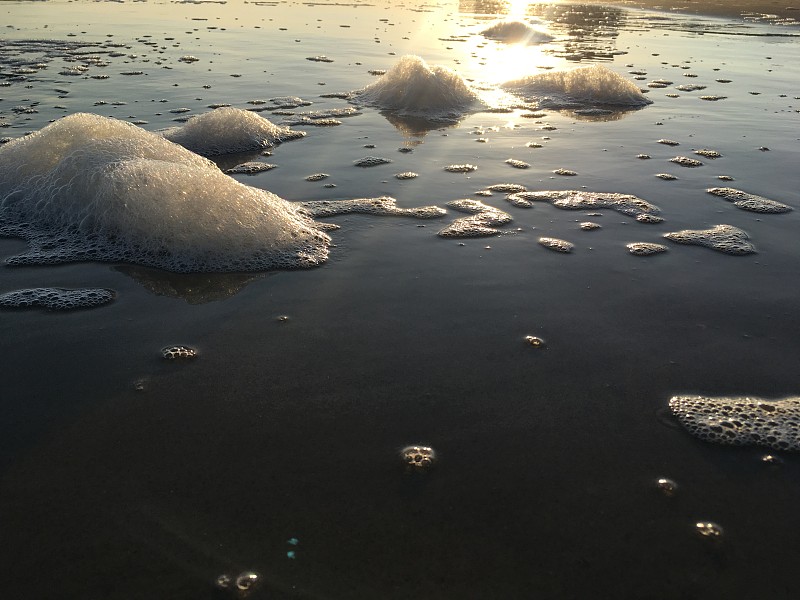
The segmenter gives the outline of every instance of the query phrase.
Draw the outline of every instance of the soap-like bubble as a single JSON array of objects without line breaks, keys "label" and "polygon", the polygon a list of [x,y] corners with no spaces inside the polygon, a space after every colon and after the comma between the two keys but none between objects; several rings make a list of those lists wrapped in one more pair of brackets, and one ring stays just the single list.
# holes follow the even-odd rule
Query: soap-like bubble
[{"label": "soap-like bubble", "polygon": [[435,451],[431,447],[414,445],[403,448],[400,453],[402,462],[410,469],[417,470],[425,470],[433,466],[437,459]]}]

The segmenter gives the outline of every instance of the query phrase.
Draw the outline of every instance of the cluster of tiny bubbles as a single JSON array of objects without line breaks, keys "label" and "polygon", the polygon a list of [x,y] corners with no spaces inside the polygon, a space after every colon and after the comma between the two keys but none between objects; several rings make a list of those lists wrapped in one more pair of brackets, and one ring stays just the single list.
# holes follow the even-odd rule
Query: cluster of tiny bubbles
[{"label": "cluster of tiny bubbles", "polygon": [[403,448],[400,453],[401,460],[408,469],[414,471],[423,471],[429,469],[436,463],[437,459],[435,451],[431,447],[423,446],[414,445]]},{"label": "cluster of tiny bubbles", "polygon": [[779,466],[784,462],[781,458],[775,455],[771,454],[766,454],[761,457],[761,461],[766,464],[773,466]]},{"label": "cluster of tiny bubbles", "polygon": [[579,225],[580,229],[585,231],[589,231],[599,229],[601,228],[601,225],[597,223],[591,222],[581,222]]},{"label": "cluster of tiny bubbles", "polygon": [[666,233],[663,237],[677,243],[683,244],[704,246],[721,252],[733,255],[745,255],[755,253],[756,249],[749,240],[749,236],[742,229],[726,224],[721,224],[706,230],[685,230]]},{"label": "cluster of tiny bubbles", "polygon": [[650,256],[656,254],[662,253],[667,251],[667,247],[663,245],[649,242],[634,242],[626,245],[627,248],[630,254],[637,256]]},{"label": "cluster of tiny bubbles", "polygon": [[655,177],[667,181],[671,181],[679,179],[678,178],[678,177],[672,174],[666,173],[659,173],[655,174]]},{"label": "cluster of tiny bubbles", "polygon": [[470,216],[457,219],[437,233],[440,237],[453,238],[479,237],[497,235],[502,232],[495,227],[510,223],[513,219],[509,214],[476,200],[466,199],[448,201],[448,206],[458,211],[471,214]]},{"label": "cluster of tiny bubbles", "polygon": [[427,206],[411,208],[401,208],[396,206],[396,199],[386,196],[375,198],[364,198],[348,200],[324,200],[303,202],[297,203],[301,210],[314,217],[326,217],[354,213],[388,216],[405,216],[423,219],[436,218],[446,215],[446,210],[435,206]]},{"label": "cluster of tiny bubbles", "polygon": [[502,183],[498,184],[493,184],[485,188],[491,192],[512,193],[517,193],[527,191],[527,189],[524,185],[511,183]]},{"label": "cluster of tiny bubbles", "polygon": [[677,156],[670,159],[670,161],[684,167],[697,167],[704,166],[702,162],[698,160],[683,156]]},{"label": "cluster of tiny bubbles", "polygon": [[675,396],[668,401],[670,409],[684,427],[693,435],[705,441],[729,445],[758,445],[785,451],[800,451],[800,397],[792,397],[776,401],[767,401],[753,397],[723,397],[715,398],[700,396]]},{"label": "cluster of tiny bubbles", "polygon": [[722,157],[722,155],[720,152],[710,149],[699,149],[694,151],[694,154],[702,156],[710,159],[714,159]]},{"label": "cluster of tiny bubbles", "polygon": [[245,596],[254,589],[259,580],[259,575],[251,571],[246,571],[237,575],[235,578],[228,574],[219,575],[215,580],[215,585],[218,589],[225,590],[229,590],[240,596]]},{"label": "cluster of tiny bubbles", "polygon": [[227,174],[238,174],[255,175],[259,173],[271,170],[277,167],[277,165],[266,163],[252,161],[248,162],[242,163],[224,171]]},{"label": "cluster of tiny bubbles", "polygon": [[69,310],[91,308],[112,302],[116,296],[116,291],[100,288],[85,288],[75,289],[53,288],[31,288],[7,292],[0,295],[0,308],[7,308],[12,309],[38,307],[46,308],[52,310]]},{"label": "cluster of tiny bubbles", "polygon": [[316,173],[305,177],[305,180],[310,182],[314,182],[323,180],[329,177],[331,175],[324,173]]},{"label": "cluster of tiny bubbles", "polygon": [[574,244],[565,240],[549,237],[540,237],[537,242],[544,247],[551,250],[562,253],[570,253],[574,248]]},{"label": "cluster of tiny bubbles", "polygon": [[168,129],[160,132],[165,138],[203,156],[212,156],[270,148],[280,143],[306,136],[305,132],[292,130],[287,127],[279,126],[251,111],[228,107],[222,107],[207,113],[193,117],[187,121],[185,125]]},{"label": "cluster of tiny bubbles", "polygon": [[638,214],[635,218],[637,222],[649,224],[653,224],[660,223],[664,221],[663,217],[647,213]]},{"label": "cluster of tiny bubbles", "polygon": [[561,168],[560,168],[553,171],[554,174],[564,176],[574,176],[578,175],[578,173],[572,170]]},{"label": "cluster of tiny bubbles", "polygon": [[602,192],[590,192],[578,190],[566,190],[562,191],[544,191],[511,193],[506,199],[517,207],[530,208],[534,201],[545,201],[560,209],[569,210],[582,210],[611,209],[627,216],[637,217],[644,214],[656,216],[660,213],[660,208],[642,199],[632,195],[626,194]]},{"label": "cluster of tiny bubbles", "polygon": [[541,338],[537,336],[529,335],[524,337],[524,339],[527,344],[537,348],[541,348],[545,345],[545,341]]},{"label": "cluster of tiny bubbles", "polygon": [[680,145],[680,143],[676,141],[668,139],[662,139],[664,138],[657,140],[657,143],[670,146],[676,146]]},{"label": "cluster of tiny bubbles", "polygon": [[635,157],[641,160],[646,160],[651,158],[651,156],[647,154],[642,153],[638,154],[637,157]]},{"label": "cluster of tiny bubbles", "polygon": [[187,346],[179,345],[171,346],[163,348],[161,352],[163,358],[169,360],[188,359],[192,359],[196,358],[198,354],[196,350]]},{"label": "cluster of tiny bubbles", "polygon": [[657,489],[661,491],[665,496],[671,497],[675,495],[677,491],[678,487],[677,483],[671,479],[665,478],[659,478],[656,482]]},{"label": "cluster of tiny bubbles", "polygon": [[393,161],[387,158],[371,156],[367,156],[356,160],[353,162],[354,166],[366,168],[390,163]]},{"label": "cluster of tiny bubbles", "polygon": [[524,161],[516,159],[510,158],[504,162],[514,168],[521,169],[526,169],[530,168],[530,164]]},{"label": "cluster of tiny bubbles", "polygon": [[393,176],[399,180],[407,180],[416,178],[420,175],[414,172],[409,171],[405,172],[397,173]]},{"label": "cluster of tiny bubbles", "polygon": [[707,521],[703,521],[695,523],[695,530],[701,537],[712,540],[720,540],[723,535],[723,530],[721,526],[713,522]]},{"label": "cluster of tiny bubbles", "polygon": [[475,165],[469,164],[454,164],[443,167],[445,171],[453,173],[468,173],[473,172],[479,168]]},{"label": "cluster of tiny bubbles", "polygon": [[720,188],[710,188],[705,190],[710,194],[720,197],[730,202],[738,208],[753,212],[770,214],[777,214],[791,212],[793,208],[785,204],[757,195],[748,193],[734,188],[726,187]]},{"label": "cluster of tiny bubbles", "polygon": [[706,101],[717,101],[727,99],[727,96],[711,95],[703,95],[705,96],[700,96],[700,99]]}]

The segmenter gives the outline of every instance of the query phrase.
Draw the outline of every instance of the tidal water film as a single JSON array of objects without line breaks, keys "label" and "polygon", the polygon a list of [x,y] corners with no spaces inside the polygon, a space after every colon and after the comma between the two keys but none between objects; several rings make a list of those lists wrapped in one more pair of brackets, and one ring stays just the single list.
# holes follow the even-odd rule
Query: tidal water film
[{"label": "tidal water film", "polygon": [[624,3],[380,0],[359,2],[10,0],[0,3],[0,325],[3,417],[0,421],[0,599],[312,599],[336,600],[791,599],[800,597],[796,567],[800,554],[800,248],[800,10],[782,2]]}]

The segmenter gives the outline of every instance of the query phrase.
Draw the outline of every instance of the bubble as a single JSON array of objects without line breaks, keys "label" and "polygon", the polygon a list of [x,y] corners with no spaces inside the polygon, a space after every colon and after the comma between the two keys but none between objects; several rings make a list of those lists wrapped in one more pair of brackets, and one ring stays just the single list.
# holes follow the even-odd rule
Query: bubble
[{"label": "bubble", "polygon": [[476,200],[464,199],[462,200],[455,200],[447,203],[450,207],[462,212],[470,213],[471,216],[457,219],[437,233],[440,237],[457,238],[490,236],[498,235],[502,232],[494,227],[512,222],[511,215]]},{"label": "bubble", "polygon": [[243,174],[252,175],[271,170],[277,167],[277,165],[267,163],[255,162],[247,162],[235,166],[224,171],[227,174]]},{"label": "bubble", "polygon": [[658,207],[642,199],[632,195],[608,192],[590,192],[579,190],[522,192],[510,194],[506,199],[517,207],[530,207],[534,201],[544,201],[549,202],[555,207],[566,210],[593,210],[607,208],[628,216],[635,217],[642,214],[658,215],[661,211]]},{"label": "bubble", "polygon": [[98,288],[65,289],[61,288],[31,288],[12,291],[0,294],[0,308],[18,308],[41,307],[53,310],[70,310],[91,308],[105,304],[114,300],[116,294],[113,290]]},{"label": "bubble", "polygon": [[749,241],[748,235],[742,230],[731,225],[721,224],[710,229],[704,230],[685,230],[667,233],[662,236],[671,241],[682,244],[699,245],[711,248],[718,251],[734,255],[744,255],[756,252],[755,248]]},{"label": "bubble", "polygon": [[162,349],[162,357],[169,360],[186,359],[193,359],[197,357],[197,351],[187,346],[175,345],[177,346],[169,346]]},{"label": "bubble", "polygon": [[644,242],[636,242],[625,245],[630,253],[636,256],[648,256],[664,252],[665,252],[669,249],[665,246],[660,244]]},{"label": "bubble", "polygon": [[501,84],[503,89],[536,101],[540,107],[555,108],[578,108],[587,106],[608,105],[631,108],[642,107],[652,103],[635,84],[605,66],[598,64],[566,71],[552,71],[528,76]]},{"label": "bubble", "polygon": [[377,166],[379,165],[391,163],[392,161],[391,159],[379,157],[370,156],[366,156],[353,162],[354,166],[366,168]]},{"label": "bubble", "polygon": [[534,347],[543,347],[545,343],[543,339],[539,337],[531,335],[525,337],[525,342]]},{"label": "bubble", "polygon": [[515,168],[520,169],[527,169],[531,166],[529,163],[519,160],[510,158],[505,161],[505,163]]},{"label": "bubble", "polygon": [[678,485],[673,480],[666,478],[659,478],[656,482],[657,487],[664,495],[669,496],[674,496],[678,489]]},{"label": "bubble", "polygon": [[478,167],[476,165],[468,164],[455,164],[443,167],[445,171],[455,173],[467,173],[475,171]]},{"label": "bubble", "polygon": [[401,458],[404,464],[409,468],[415,470],[427,470],[435,464],[437,459],[435,451],[431,447],[414,445],[406,447],[401,450]]},{"label": "bubble", "polygon": [[774,466],[782,465],[783,461],[780,457],[770,454],[766,454],[761,457],[761,461],[766,464]]},{"label": "bubble", "polygon": [[233,581],[230,575],[222,574],[217,577],[214,582],[216,587],[220,589],[229,589]]},{"label": "bubble", "polygon": [[672,412],[687,431],[699,439],[709,442],[728,445],[758,445],[781,451],[800,451],[800,397],[791,397],[780,400],[770,401],[755,397],[710,397],[695,395],[677,396],[670,399],[669,406]]},{"label": "bubble", "polygon": [[699,535],[704,538],[718,540],[722,538],[723,534],[723,530],[721,526],[713,522],[697,522],[695,525],[695,529],[698,534]]},{"label": "bubble", "polygon": [[743,210],[760,213],[769,213],[776,214],[790,212],[793,208],[785,204],[736,189],[728,187],[710,188],[705,190],[710,194],[720,197],[730,202],[735,206]]},{"label": "bubble", "polygon": [[250,111],[227,107],[223,107],[208,113],[193,117],[182,126],[168,129],[161,132],[165,138],[203,156],[210,156],[270,148],[282,142],[304,137],[306,132],[292,130],[287,127],[281,127]]},{"label": "bubble", "polygon": [[575,245],[570,242],[561,239],[549,237],[540,237],[537,242],[544,247],[551,250],[562,253],[571,253]]},{"label": "bubble", "polygon": [[236,588],[241,591],[247,591],[252,589],[257,583],[259,579],[259,575],[256,573],[251,571],[247,571],[238,575],[235,582]]},{"label": "bubble", "polygon": [[685,167],[696,167],[703,166],[702,162],[698,160],[683,156],[677,156],[670,159],[670,163],[671,162],[678,164]]}]

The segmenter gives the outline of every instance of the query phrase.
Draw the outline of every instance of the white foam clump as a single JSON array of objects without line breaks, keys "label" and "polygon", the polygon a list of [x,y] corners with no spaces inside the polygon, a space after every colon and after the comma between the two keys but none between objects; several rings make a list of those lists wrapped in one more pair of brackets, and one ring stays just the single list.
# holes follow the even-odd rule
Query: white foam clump
[{"label": "white foam clump", "polygon": [[642,107],[652,103],[633,82],[602,65],[593,65],[566,71],[552,71],[528,76],[503,83],[501,87],[511,92],[536,100],[540,107],[563,108],[603,105],[631,108]]},{"label": "white foam clump", "polygon": [[752,212],[777,214],[789,212],[793,210],[791,206],[757,195],[748,193],[734,188],[726,187],[707,188],[707,193],[720,197],[730,202],[738,208]]},{"label": "white foam clump", "polygon": [[768,401],[754,397],[708,397],[697,395],[686,395],[672,397],[669,402],[670,409],[684,427],[693,435],[703,440],[715,443],[731,445],[760,445],[775,449],[796,451],[800,450],[800,397],[792,397],[774,401]]},{"label": "white foam clump", "polygon": [[410,55],[402,57],[387,73],[368,86],[352,93],[351,100],[358,103],[372,106],[404,116],[412,116],[435,120],[448,120],[459,118],[474,107],[478,100],[477,95],[460,75],[446,67],[438,66],[429,66],[421,57]]},{"label": "white foam clump", "polygon": [[639,218],[645,215],[656,216],[661,212],[658,207],[634,195],[609,192],[590,192],[575,190],[567,190],[563,191],[527,191],[510,194],[506,199],[517,207],[530,208],[534,201],[546,201],[561,209],[570,210],[593,210],[607,208],[628,216]]},{"label": "white foam clump", "polygon": [[395,198],[386,196],[374,198],[362,198],[347,200],[322,200],[301,202],[296,204],[307,214],[316,217],[326,217],[354,213],[387,216],[405,216],[424,219],[441,217],[446,214],[445,210],[435,206],[425,206],[413,208],[405,208],[397,207]]},{"label": "white foam clump", "polygon": [[554,37],[533,27],[527,22],[516,20],[510,20],[508,21],[501,21],[494,24],[481,32],[484,37],[510,43],[516,43],[537,44],[553,41]]},{"label": "white foam clump", "polygon": [[18,139],[0,148],[0,234],[25,238],[31,250],[6,260],[11,264],[47,264],[84,260],[129,262],[179,272],[218,271],[253,271],[314,266],[326,260],[330,240],[299,208],[269,192],[241,184],[221,171],[214,163],[154,134],[119,120],[81,113],[65,117],[33,134]]},{"label": "white foam clump", "polygon": [[736,227],[725,224],[720,224],[706,230],[685,230],[666,233],[663,237],[677,243],[683,244],[704,246],[725,253],[733,255],[743,255],[755,253],[756,249],[750,241],[746,232]]},{"label": "white foam clump", "polygon": [[192,118],[182,126],[167,129],[161,132],[165,138],[203,156],[212,156],[270,148],[282,142],[305,136],[305,132],[292,130],[288,127],[279,126],[253,112],[229,107],[224,107]]},{"label": "white foam clump", "polygon": [[117,296],[113,290],[98,288],[65,289],[61,288],[31,288],[8,292],[0,295],[0,308],[18,308],[41,307],[53,310],[69,310],[85,308],[90,308],[111,302]]},{"label": "white foam clump", "polygon": [[503,233],[495,227],[511,222],[512,218],[509,214],[476,200],[466,199],[449,201],[447,205],[461,212],[467,213],[471,216],[459,218],[438,232],[439,237],[454,238],[479,237],[498,235]]}]

